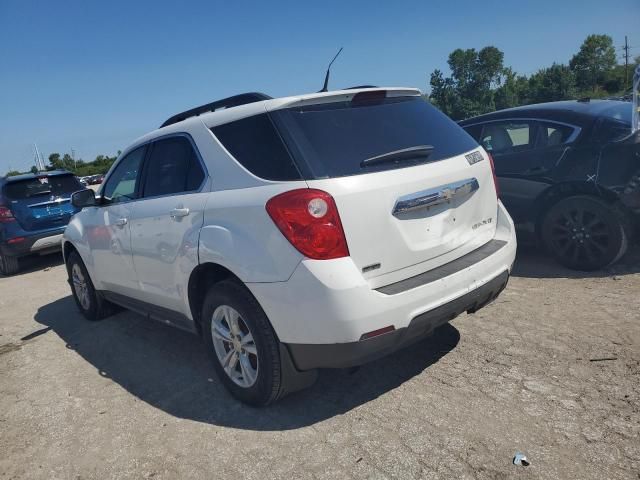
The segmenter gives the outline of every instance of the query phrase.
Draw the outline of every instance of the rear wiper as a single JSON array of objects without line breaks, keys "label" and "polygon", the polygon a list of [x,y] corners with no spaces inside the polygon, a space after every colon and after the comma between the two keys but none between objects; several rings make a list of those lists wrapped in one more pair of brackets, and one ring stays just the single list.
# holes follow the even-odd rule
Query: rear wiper
[{"label": "rear wiper", "polygon": [[389,152],[384,154],[368,158],[359,163],[361,167],[366,167],[386,163],[391,163],[412,160],[422,157],[426,158],[431,154],[435,147],[431,145],[419,145],[421,146],[416,146]]}]

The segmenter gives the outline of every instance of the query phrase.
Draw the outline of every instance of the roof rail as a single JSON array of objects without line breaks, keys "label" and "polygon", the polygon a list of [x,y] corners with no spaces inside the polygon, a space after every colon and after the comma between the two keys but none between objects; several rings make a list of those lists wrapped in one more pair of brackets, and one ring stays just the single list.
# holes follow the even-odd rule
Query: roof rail
[{"label": "roof rail", "polygon": [[176,114],[165,121],[160,127],[160,128],[177,123],[191,117],[197,116],[205,113],[212,112],[219,109],[230,108],[242,105],[270,99],[273,98],[265,94],[256,92],[250,92],[237,95],[220,100],[207,104]]}]

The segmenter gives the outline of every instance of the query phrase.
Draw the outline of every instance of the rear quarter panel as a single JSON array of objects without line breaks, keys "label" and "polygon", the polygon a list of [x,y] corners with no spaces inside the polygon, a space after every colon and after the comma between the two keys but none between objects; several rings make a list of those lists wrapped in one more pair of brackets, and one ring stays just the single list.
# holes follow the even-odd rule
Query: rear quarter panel
[{"label": "rear quarter panel", "polygon": [[294,182],[266,184],[260,187],[217,191],[210,193],[205,210],[204,225],[200,234],[199,247],[199,263],[216,263],[228,269],[246,283],[257,282],[278,282],[288,280],[303,257],[286,239],[273,222],[266,211],[265,205],[269,199],[283,192],[298,188],[307,188],[307,183],[302,182]]}]

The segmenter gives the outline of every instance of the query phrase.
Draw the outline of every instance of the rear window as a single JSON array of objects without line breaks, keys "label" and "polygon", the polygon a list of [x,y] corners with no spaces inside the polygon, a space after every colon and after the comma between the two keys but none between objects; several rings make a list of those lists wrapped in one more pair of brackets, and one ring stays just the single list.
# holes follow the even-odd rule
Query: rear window
[{"label": "rear window", "polygon": [[[478,143],[458,125],[423,99],[418,97],[379,98],[371,101],[358,102],[348,101],[283,109],[271,113],[274,120],[305,178],[326,178],[348,176],[401,168],[444,159],[467,152],[478,147]],[[428,157],[376,163],[362,166],[364,160],[398,151],[423,146],[431,148]]]},{"label": "rear window", "polygon": [[81,190],[84,188],[74,175],[57,175],[55,176],[46,176],[24,180],[12,181],[6,184],[3,190],[3,195],[12,200],[21,200],[36,197],[45,196],[68,197],[74,192]]}]

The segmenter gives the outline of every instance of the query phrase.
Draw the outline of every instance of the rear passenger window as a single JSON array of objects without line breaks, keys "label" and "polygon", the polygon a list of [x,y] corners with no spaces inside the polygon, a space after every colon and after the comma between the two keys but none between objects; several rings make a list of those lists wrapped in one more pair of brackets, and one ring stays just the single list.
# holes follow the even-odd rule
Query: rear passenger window
[{"label": "rear passenger window", "polygon": [[212,132],[235,159],[245,168],[255,175],[263,179],[281,181],[300,180],[301,176],[294,164],[280,137],[267,114],[260,114],[211,128]]},{"label": "rear passenger window", "polygon": [[481,144],[487,151],[497,153],[514,153],[527,150],[533,147],[533,141],[534,137],[533,132],[535,129],[532,124],[525,122],[510,122],[506,123],[489,123],[484,126],[481,136]]},{"label": "rear passenger window", "polygon": [[149,197],[193,191],[198,189],[204,179],[205,175],[196,153],[191,143],[186,137],[177,136],[156,141],[152,144],[146,171],[143,193],[145,197]]},{"label": "rear passenger window", "polygon": [[540,130],[539,147],[543,148],[561,145],[568,142],[575,129],[572,127],[565,125],[561,125],[553,123],[543,123]]}]

